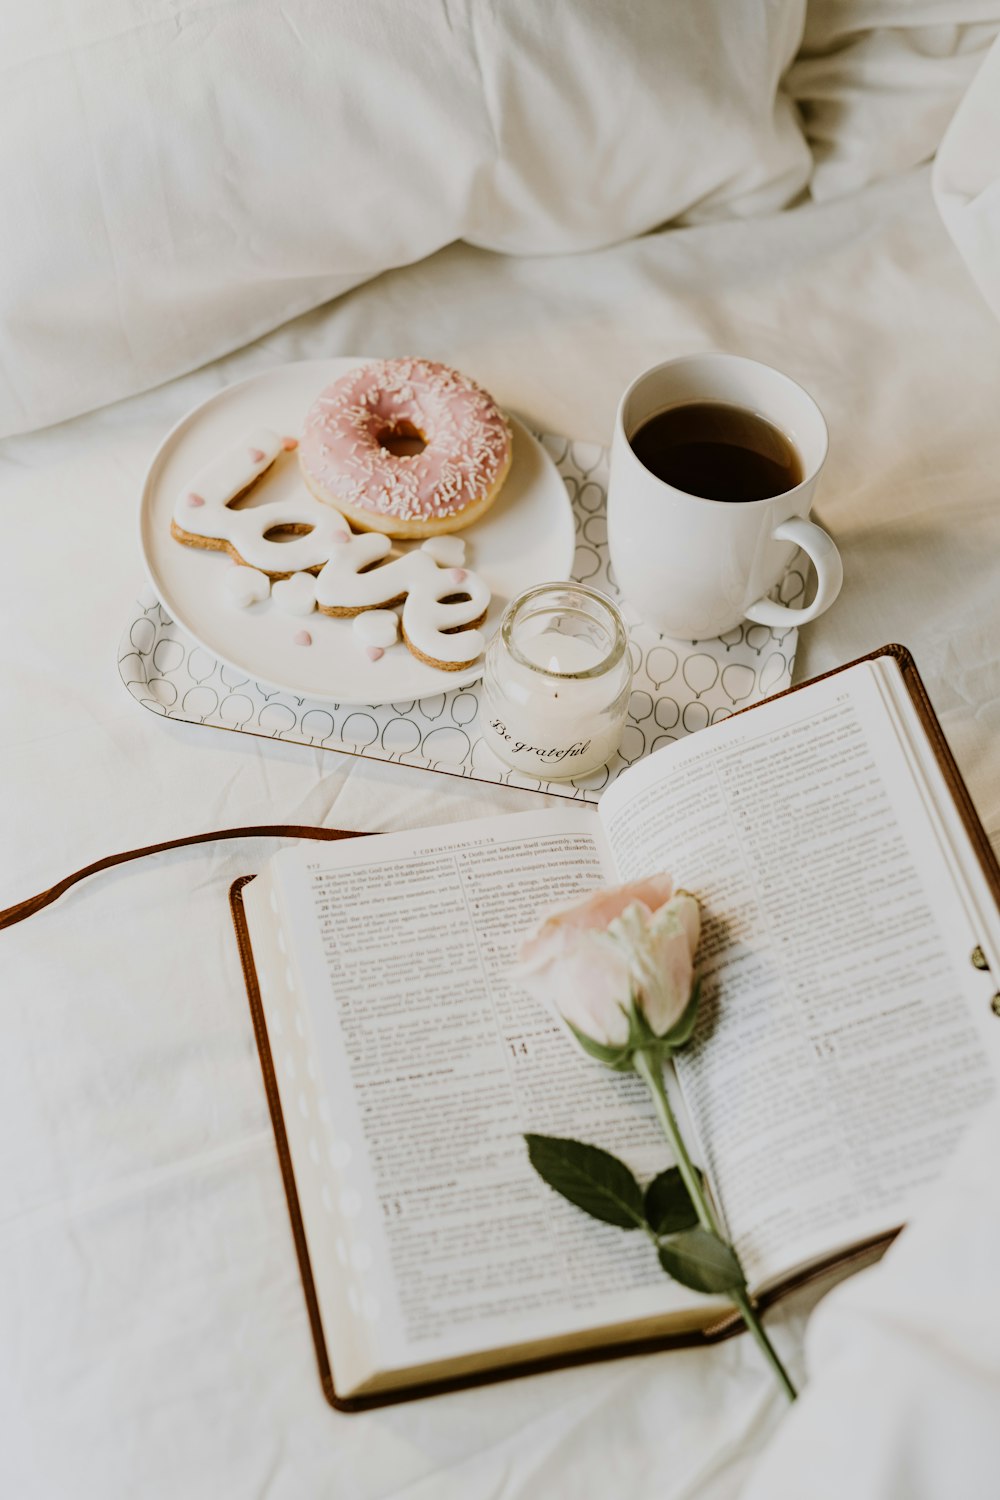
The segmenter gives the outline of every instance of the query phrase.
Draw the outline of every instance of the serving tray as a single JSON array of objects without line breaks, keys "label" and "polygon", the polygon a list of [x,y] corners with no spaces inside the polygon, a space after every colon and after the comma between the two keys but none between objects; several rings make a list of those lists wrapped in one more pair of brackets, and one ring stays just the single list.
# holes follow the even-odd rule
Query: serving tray
[{"label": "serving tray", "polygon": [[[797,629],[774,629],[746,622],[721,637],[696,642],[668,639],[640,622],[629,622],[630,646],[635,672],[628,719],[620,749],[608,767],[570,782],[546,782],[506,768],[489,750],[478,730],[479,684],[415,700],[376,706],[319,702],[271,687],[222,662],[184,633],[148,588],[138,596],[120,643],[117,663],[124,686],[142,708],[172,720],[293,743],[581,800],[597,801],[602,790],[628,765],[677,739],[790,685],[797,641]],[[541,442],[558,467],[572,502],[576,535],[573,578],[619,598],[608,557],[606,515],[607,449],[540,433]],[[806,593],[805,563],[797,557],[774,595],[793,607]]]}]

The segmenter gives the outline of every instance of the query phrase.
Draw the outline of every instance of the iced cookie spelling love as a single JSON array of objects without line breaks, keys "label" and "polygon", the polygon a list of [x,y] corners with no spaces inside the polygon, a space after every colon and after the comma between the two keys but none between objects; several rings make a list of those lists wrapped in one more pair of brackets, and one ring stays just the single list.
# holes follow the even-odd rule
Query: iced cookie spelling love
[{"label": "iced cookie spelling love", "polygon": [[[370,532],[355,536],[338,511],[303,492],[281,500],[240,509],[231,508],[271,467],[282,451],[293,450],[297,442],[264,428],[249,432],[243,441],[202,469],[176,499],[171,526],[172,535],[183,544],[203,549],[225,551],[248,572],[255,569],[274,585],[272,599],[289,613],[307,613],[312,607],[312,579],[301,575],[315,574],[315,600],[321,612],[334,616],[353,616],[394,603],[403,603],[403,639],[414,656],[447,671],[472,666],[486,644],[478,628],[487,613],[491,592],[477,574],[463,568],[439,566],[432,553],[433,544],[383,563],[393,543],[382,533]],[[266,596],[255,589],[253,599]]]},{"label": "iced cookie spelling love", "polygon": [[390,539],[381,532],[366,532],[354,537],[347,544],[336,544],[331,557],[317,578],[316,597],[319,611],[336,616],[348,616],[402,602],[402,635],[412,654],[425,662],[449,670],[460,670],[472,665],[484,649],[485,640],[477,627],[484,622],[491,594],[479,575],[463,568],[441,568],[423,548],[383,563],[392,546]]},{"label": "iced cookie spelling love", "polygon": [[232,505],[270,469],[281,452],[295,448],[296,439],[284,438],[267,428],[250,431],[242,441],[200,470],[176,498],[171,525],[172,535],[180,542],[197,548],[225,551],[238,562],[259,569],[273,580],[289,577],[293,572],[318,570],[329,557],[334,538],[348,532],[342,516],[301,489],[294,497],[236,510]]}]

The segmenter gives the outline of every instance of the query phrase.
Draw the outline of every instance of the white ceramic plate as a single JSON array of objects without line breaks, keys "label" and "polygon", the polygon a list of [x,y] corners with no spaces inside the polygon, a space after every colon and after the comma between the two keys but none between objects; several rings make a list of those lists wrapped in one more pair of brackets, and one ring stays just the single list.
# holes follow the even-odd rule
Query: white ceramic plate
[{"label": "white ceramic plate", "polygon": [[[309,407],[324,386],[364,361],[357,357],[302,362],[278,367],[220,391],[183,418],[167,436],[152,461],[143,486],[140,511],[140,545],[149,580],[166,610],[206,651],[259,682],[316,700],[373,705],[411,700],[467,685],[481,677],[482,660],[466,671],[446,672],[415,659],[401,641],[373,664],[354,643],[350,621],[314,613],[305,620],[284,614],[270,600],[243,610],[233,605],[226,596],[222,577],[232,564],[226,553],[192,548],[172,539],[170,522],[177,493],[205,463],[257,425],[299,436]],[[552,460],[522,424],[511,417],[514,438],[512,466],[499,498],[483,518],[461,533],[467,544],[467,564],[483,577],[493,593],[484,631],[488,640],[512,596],[538,582],[569,579],[574,553],[574,522],[565,486]],[[281,499],[302,484],[295,455],[282,459],[259,481],[255,499]],[[314,641],[310,647],[295,644],[294,635],[306,625]]]}]

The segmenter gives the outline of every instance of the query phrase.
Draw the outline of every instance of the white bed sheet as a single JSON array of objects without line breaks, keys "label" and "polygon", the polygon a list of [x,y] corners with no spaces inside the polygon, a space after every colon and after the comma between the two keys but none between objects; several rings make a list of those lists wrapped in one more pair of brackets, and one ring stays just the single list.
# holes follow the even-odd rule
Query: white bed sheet
[{"label": "white bed sheet", "polygon": [[[213,827],[282,820],[375,829],[446,821],[524,805],[522,794],[156,720],[127,697],[116,676],[115,644],[140,575],[133,520],[142,470],[159,437],[186,409],[222,384],[278,361],[329,354],[418,352],[457,364],[542,428],[606,442],[618,393],[642,366],[686,350],[720,346],[776,363],[807,385],[827,412],[833,443],[817,511],[843,548],[847,585],[833,612],[801,633],[797,676],[807,676],[893,639],[912,647],[989,831],[1000,837],[999,628],[1000,332],[936,217],[924,168],[844,200],[759,220],[661,233],[583,257],[510,259],[460,246],[371,283],[236,355],[168,386],[64,426],[6,442],[0,453],[4,551],[0,707],[0,907],[106,852]],[[191,850],[101,877],[0,939],[0,1449],[5,1491],[24,1500],[243,1496],[492,1500],[550,1496],[718,1500],[735,1495],[783,1408],[748,1339],[705,1352],[630,1359],[347,1418],[331,1412],[321,1397],[226,903],[228,883],[270,851],[250,842]],[[807,1295],[770,1317],[776,1341],[799,1376]]]}]

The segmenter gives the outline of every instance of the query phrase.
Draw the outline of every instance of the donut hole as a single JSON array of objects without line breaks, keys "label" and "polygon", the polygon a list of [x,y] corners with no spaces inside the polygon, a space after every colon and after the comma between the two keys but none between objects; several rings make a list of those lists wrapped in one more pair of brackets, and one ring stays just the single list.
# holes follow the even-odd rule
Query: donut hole
[{"label": "donut hole", "polygon": [[426,438],[412,423],[404,419],[400,419],[384,427],[377,435],[376,441],[381,448],[393,456],[399,458],[416,456],[423,452],[427,446]]},{"label": "donut hole", "polygon": [[315,528],[310,523],[281,523],[267,529],[263,534],[263,540],[278,543],[289,543],[301,537],[309,535]]}]

